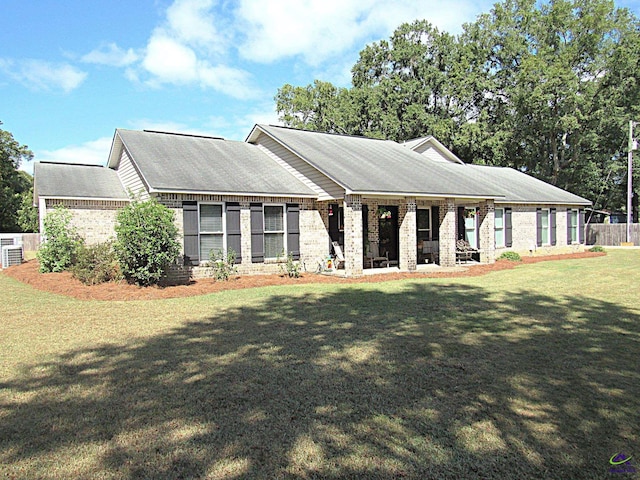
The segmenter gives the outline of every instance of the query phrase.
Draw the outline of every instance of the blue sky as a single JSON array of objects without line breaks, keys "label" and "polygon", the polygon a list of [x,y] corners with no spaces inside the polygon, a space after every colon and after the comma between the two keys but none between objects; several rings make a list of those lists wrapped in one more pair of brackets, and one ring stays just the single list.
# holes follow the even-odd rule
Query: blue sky
[{"label": "blue sky", "polygon": [[[212,135],[243,141],[255,123],[278,123],[273,97],[283,84],[307,85],[317,78],[342,86],[350,85],[350,69],[358,58],[358,52],[368,43],[388,37],[401,23],[424,18],[443,30],[458,34],[464,22],[473,21],[478,14],[489,11],[494,1],[476,0],[57,0],[2,0],[0,17],[0,128],[12,132],[18,142],[28,145],[35,154],[35,161],[55,161],[105,164],[115,128],[164,130]],[[617,1],[639,15],[640,0]],[[31,173],[33,161],[21,167]]]}]

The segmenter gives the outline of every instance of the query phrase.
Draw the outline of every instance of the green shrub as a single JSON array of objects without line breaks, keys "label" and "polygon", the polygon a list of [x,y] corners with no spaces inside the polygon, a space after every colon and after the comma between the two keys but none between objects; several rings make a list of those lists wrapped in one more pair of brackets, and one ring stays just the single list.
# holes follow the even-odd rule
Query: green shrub
[{"label": "green shrub", "polygon": [[601,253],[606,251],[605,250],[602,246],[599,245],[595,245],[589,249],[589,252],[597,252]]},{"label": "green shrub", "polygon": [[72,275],[86,285],[94,285],[107,282],[119,280],[123,279],[112,241],[89,246],[82,246],[78,249],[76,262],[71,269]]},{"label": "green shrub", "polygon": [[69,269],[75,261],[77,252],[83,242],[82,238],[78,234],[76,230],[70,226],[72,213],[63,206],[57,206],[44,217],[44,232],[45,241],[40,247],[37,253],[41,273],[60,272]]},{"label": "green shrub", "polygon": [[210,259],[207,265],[213,269],[213,277],[218,281],[227,281],[231,276],[237,272],[235,265],[236,254],[234,250],[230,249],[226,255],[222,250],[215,251],[213,250],[210,251]]},{"label": "green shrub", "polygon": [[517,252],[507,251],[508,252],[504,252],[499,256],[498,260],[506,260],[511,261],[518,262],[522,261],[521,257]]},{"label": "green shrub", "polygon": [[176,260],[180,252],[180,245],[178,241],[178,230],[174,223],[174,212],[152,198],[145,201],[135,199],[118,213],[117,217],[115,250],[123,275],[129,282],[144,286],[157,284],[169,265]]},{"label": "green shrub", "polygon": [[[287,257],[286,263],[284,265],[280,265],[281,272],[284,274],[286,273],[290,278],[300,278],[300,269],[301,267],[299,263],[294,262],[291,252]],[[278,260],[281,258],[278,256]]]}]

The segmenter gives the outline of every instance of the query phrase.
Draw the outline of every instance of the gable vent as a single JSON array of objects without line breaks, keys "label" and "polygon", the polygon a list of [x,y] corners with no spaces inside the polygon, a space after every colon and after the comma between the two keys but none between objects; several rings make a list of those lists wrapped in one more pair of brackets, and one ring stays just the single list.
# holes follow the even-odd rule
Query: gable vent
[{"label": "gable vent", "polygon": [[7,245],[2,247],[2,268],[8,268],[8,267],[21,264],[23,259],[23,255],[22,246]]}]

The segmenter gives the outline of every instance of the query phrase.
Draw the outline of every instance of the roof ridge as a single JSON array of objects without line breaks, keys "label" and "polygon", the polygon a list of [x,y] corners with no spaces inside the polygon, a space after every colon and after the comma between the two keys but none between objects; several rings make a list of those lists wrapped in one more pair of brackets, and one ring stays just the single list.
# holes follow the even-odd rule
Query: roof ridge
[{"label": "roof ridge", "polygon": [[154,130],[143,129],[142,131],[146,133],[162,134],[169,135],[188,137],[209,139],[220,140],[226,141],[226,139],[222,137],[209,135],[197,134],[186,133],[176,132],[170,132],[166,131]]},{"label": "roof ridge", "polygon": [[46,161],[38,161],[35,163],[54,165],[60,165],[79,166],[94,167],[107,168],[103,165],[97,164],[90,164],[80,163],[68,162]]},{"label": "roof ridge", "polygon": [[267,127],[271,127],[301,132],[308,133],[312,133],[342,137],[346,137],[350,138],[370,140],[376,140],[380,141],[398,143],[388,139],[381,138],[369,137],[362,135],[348,134],[344,133],[328,132],[323,132],[315,130],[307,130],[293,127],[278,125],[268,124]]}]

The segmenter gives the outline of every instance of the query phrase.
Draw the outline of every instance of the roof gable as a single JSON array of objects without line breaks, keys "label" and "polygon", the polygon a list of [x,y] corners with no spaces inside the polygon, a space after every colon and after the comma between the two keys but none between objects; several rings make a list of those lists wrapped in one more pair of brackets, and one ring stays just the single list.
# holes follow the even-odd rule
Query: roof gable
[{"label": "roof gable", "polygon": [[346,193],[448,197],[471,197],[490,198],[499,197],[485,183],[476,181],[471,172],[464,169],[465,165],[430,161],[421,155],[392,141],[298,130],[283,127],[256,125],[246,141],[255,141],[260,132],[264,132],[333,181],[343,187]]},{"label": "roof gable", "polygon": [[145,131],[118,130],[115,135],[109,161],[109,167],[117,168],[123,147],[127,151],[136,169],[149,187],[150,192],[176,192],[221,194],[314,197],[315,193],[293,176],[257,147],[244,142],[230,141],[219,138]]},{"label": "roof gable", "polygon": [[424,137],[406,141],[402,145],[417,153],[424,155],[433,160],[438,161],[448,161],[453,163],[464,164],[464,162],[460,159],[433,136]]}]

